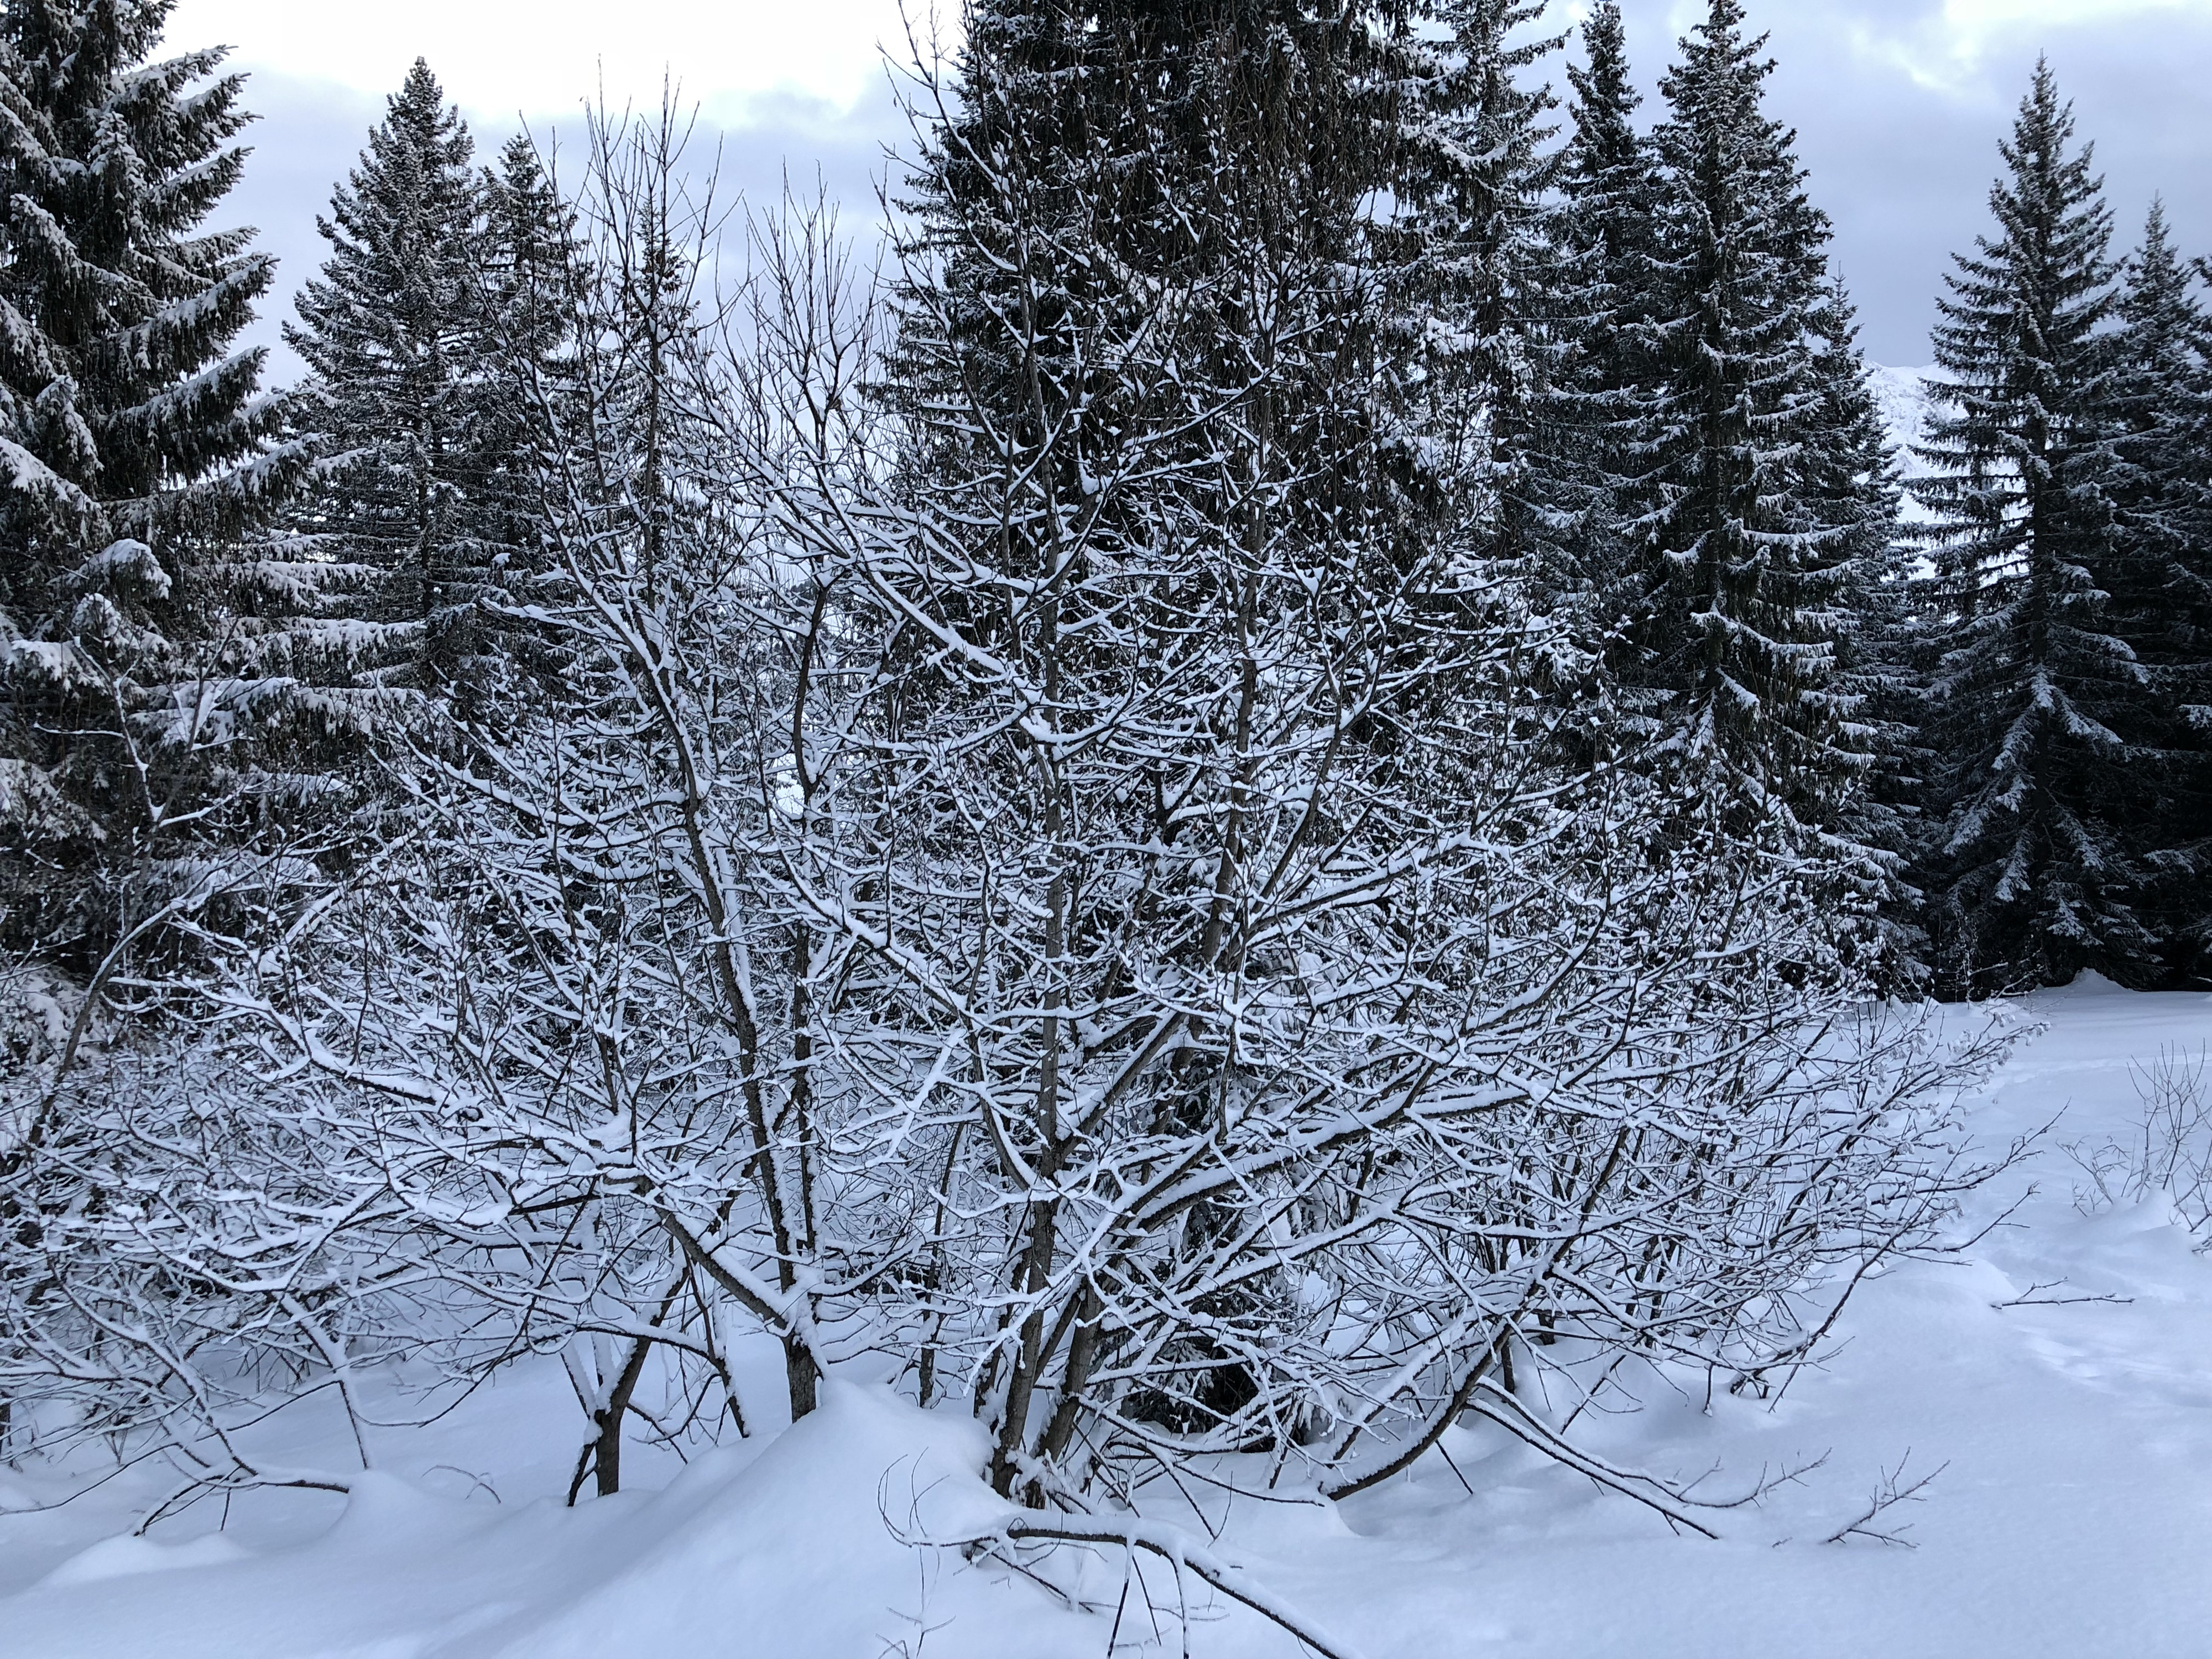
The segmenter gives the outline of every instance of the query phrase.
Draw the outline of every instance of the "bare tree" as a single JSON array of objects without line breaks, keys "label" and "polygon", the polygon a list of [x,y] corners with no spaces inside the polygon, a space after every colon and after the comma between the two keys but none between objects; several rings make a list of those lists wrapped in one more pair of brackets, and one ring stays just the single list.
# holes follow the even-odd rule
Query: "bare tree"
[{"label": "bare tree", "polygon": [[547,582],[495,601],[558,668],[442,742],[392,756],[395,834],[307,900],[271,900],[186,987],[200,1040],[180,1078],[224,1081],[204,1158],[184,1135],[198,1085],[77,1122],[89,1139],[9,1167],[110,1194],[155,1189],[153,1211],[35,1200],[60,1301],[9,1304],[11,1355],[32,1331],[48,1389],[120,1330],[178,1359],[158,1384],[86,1373],[113,1432],[158,1437],[200,1486],[270,1479],[238,1434],[268,1394],[339,1388],[371,1443],[360,1369],[395,1352],[435,1363],[457,1387],[526,1355],[560,1353],[587,1423],[572,1487],[617,1488],[626,1422],[671,1441],[745,1425],[729,1354],[750,1335],[780,1345],[793,1419],[831,1365],[867,1350],[896,1359],[925,1405],[963,1401],[992,1430],[991,1482],[1012,1504],[1068,1517],[992,1535],[1186,1551],[1109,1515],[1164,1475],[1235,1481],[1220,1454],[1258,1454],[1263,1480],[1345,1496],[1403,1470],[1471,1413],[1695,1528],[1698,1493],[1594,1456],[1572,1434],[1582,1407],[1651,1366],[1765,1390],[1814,1357],[1853,1285],[1882,1259],[1928,1246],[1966,1183],[1954,1099],[1996,1050],[1868,1000],[1823,909],[1837,874],[1788,823],[1727,820],[1555,742],[1576,662],[1493,546],[1478,410],[1452,409],[1449,442],[1409,416],[1401,291],[1358,169],[1295,161],[1352,154],[1369,119],[1355,101],[1304,110],[1280,64],[1223,40],[1167,104],[1105,79],[1065,78],[1040,115],[978,58],[958,94],[924,87],[922,175],[939,180],[888,284],[856,265],[821,206],[756,219],[742,283],[709,192],[690,193],[675,113],[594,127],[582,185],[575,352],[516,356],[532,416]]}]

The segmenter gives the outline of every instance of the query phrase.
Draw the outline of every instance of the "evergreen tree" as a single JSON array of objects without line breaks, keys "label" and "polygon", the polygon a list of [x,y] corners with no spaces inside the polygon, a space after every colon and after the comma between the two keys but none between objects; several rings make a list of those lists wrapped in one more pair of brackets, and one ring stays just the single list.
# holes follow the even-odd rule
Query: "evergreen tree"
[{"label": "evergreen tree", "polygon": [[386,629],[373,643],[388,659],[374,672],[386,683],[429,688],[465,678],[482,646],[477,601],[492,582],[500,516],[489,500],[500,434],[482,268],[486,260],[485,185],[472,165],[473,140],[426,64],[418,58],[319,228],[332,250],[320,276],[306,285],[295,305],[301,320],[286,334],[311,371],[293,400],[292,420],[320,452],[314,485],[294,520],[313,556],[357,567],[368,573],[353,617]]},{"label": "evergreen tree", "polygon": [[561,583],[547,535],[549,465],[567,432],[591,423],[576,405],[595,395],[585,384],[581,356],[591,279],[576,208],[564,199],[526,135],[507,141],[483,179],[486,212],[477,291],[483,319],[479,468],[471,486],[470,518],[485,550],[484,586],[471,624],[480,654],[464,686],[466,715],[488,720],[510,706],[490,693],[526,683],[541,692],[557,682],[568,659],[557,638],[518,614],[517,607],[547,599]]},{"label": "evergreen tree", "polygon": [[1622,15],[1617,0],[1601,0],[1582,27],[1585,63],[1570,67],[1571,131],[1559,167],[1561,207],[1554,217],[1555,252],[1539,303],[1549,342],[1533,419],[1533,457],[1520,485],[1538,547],[1537,581],[1553,605],[1568,609],[1587,645],[1601,648],[1626,601],[1620,589],[1624,577],[1640,562],[1632,551],[1650,533],[1641,518],[1642,478],[1651,465],[1646,427],[1656,380],[1644,329],[1652,316],[1656,222],[1661,191],[1652,158],[1633,121],[1642,99],[1632,82]]},{"label": "evergreen tree", "polygon": [[1925,987],[1928,947],[1919,917],[1923,896],[1909,880],[1909,865],[1923,840],[1923,805],[1929,759],[1920,736],[1925,716],[1920,617],[1914,601],[1918,550],[1899,528],[1903,489],[1887,428],[1857,345],[1856,310],[1840,281],[1831,280],[1820,316],[1814,369],[1826,404],[1819,422],[1837,441],[1803,458],[1810,518],[1835,532],[1845,573],[1832,623],[1838,638],[1834,685],[1844,744],[1865,760],[1841,796],[1836,824],[1863,899],[1879,916],[1879,958],[1863,965],[1892,987]]},{"label": "evergreen tree", "polygon": [[1531,70],[1563,44],[1564,37],[1526,36],[1545,11],[1544,0],[1445,0],[1429,20],[1444,38],[1406,42],[1411,72],[1389,119],[1401,240],[1379,250],[1409,337],[1420,346],[1401,383],[1412,393],[1405,414],[1407,445],[1447,461],[1456,480],[1444,488],[1473,491],[1498,505],[1486,553],[1492,562],[1534,562],[1528,574],[1540,580],[1545,536],[1530,508],[1540,391],[1549,376],[1540,306],[1555,256],[1548,196],[1558,167],[1547,147],[1557,100],[1548,87],[1527,85]]},{"label": "evergreen tree", "polygon": [[2141,913],[2158,938],[2168,970],[2202,983],[2212,972],[2212,905],[2204,896],[2212,869],[2212,363],[2207,361],[2208,319],[2196,293],[2197,276],[2174,249],[2162,204],[2153,203],[2141,246],[2129,264],[2106,403],[2114,428],[2112,469],[2105,486],[2113,505],[2115,546],[2107,576],[2109,628],[2134,652],[2149,696],[2136,700],[2124,738],[2142,753],[2133,762],[2146,806],[2127,826],[2150,884]]},{"label": "evergreen tree", "polygon": [[252,697],[216,659],[238,572],[227,550],[265,507],[289,470],[289,452],[266,448],[275,422],[256,391],[264,353],[231,349],[273,269],[244,229],[204,228],[243,168],[241,76],[222,73],[216,49],[155,60],[169,0],[10,0],[0,15],[0,611],[7,701],[0,727],[0,908],[8,939],[86,964],[205,874],[179,843],[233,834],[256,788],[243,749]]},{"label": "evergreen tree", "polygon": [[487,535],[497,544],[501,586],[512,592],[538,573],[538,515],[536,459],[544,452],[562,401],[572,394],[586,275],[575,211],[560,195],[528,137],[518,134],[507,142],[483,179],[486,222],[481,285],[492,386],[484,447],[488,465],[477,486]]},{"label": "evergreen tree", "polygon": [[2111,221],[2088,147],[2073,148],[2075,125],[2047,64],[2039,64],[2002,154],[2007,171],[1990,196],[1998,234],[1957,258],[1935,338],[1936,361],[1954,379],[1930,387],[1941,407],[1923,453],[1938,473],[1916,488],[1936,517],[1931,535],[1942,628],[1929,730],[1939,758],[1935,804],[1941,810],[1924,878],[1941,972],[1956,991],[1980,993],[2065,981],[2086,966],[2131,980],[2152,971],[2158,949],[2136,907],[2144,878],[2124,828],[2142,808],[2148,767],[2137,740],[2147,679],[2112,611],[2118,549],[2110,413],[2114,353],[2104,332],[2116,307]]},{"label": "evergreen tree", "polygon": [[[1392,118],[1400,84],[1411,75],[1404,30],[1388,7],[1364,4],[1322,15],[1291,0],[1215,0],[1171,8],[1103,0],[985,0],[971,8],[956,97],[923,148],[924,170],[911,181],[920,240],[963,302],[946,341],[910,318],[902,345],[910,361],[902,383],[926,397],[956,393],[973,378],[1016,419],[1050,418],[1050,399],[1095,394],[1077,320],[1101,321],[1103,304],[1128,302],[1117,272],[1085,266],[1093,241],[1167,283],[1231,258],[1242,235],[1263,234],[1316,267],[1334,256],[1354,259],[1356,230],[1343,204],[1390,180],[1401,150]],[[1334,421],[1376,419],[1370,398],[1299,410],[1302,434],[1275,416],[1279,442],[1314,440]],[[1003,306],[1023,303],[1041,280],[1047,297],[1017,334],[997,327]],[[1194,222],[1186,216],[1200,203],[1216,216]],[[1006,350],[1009,337],[1034,343],[1019,355]],[[1073,378],[1034,379],[1047,364]]]},{"label": "evergreen tree", "polygon": [[1830,224],[1808,200],[1791,132],[1764,112],[1764,38],[1746,40],[1740,0],[1716,0],[1662,85],[1670,109],[1653,143],[1666,181],[1650,319],[1640,330],[1658,380],[1631,452],[1652,457],[1639,483],[1650,542],[1629,542],[1634,605],[1620,672],[1656,721],[1654,755],[1677,757],[1741,797],[1749,809],[1826,830],[1868,762],[1837,677],[1855,562],[1884,543],[1893,485],[1863,384],[1863,371],[1826,263]]}]

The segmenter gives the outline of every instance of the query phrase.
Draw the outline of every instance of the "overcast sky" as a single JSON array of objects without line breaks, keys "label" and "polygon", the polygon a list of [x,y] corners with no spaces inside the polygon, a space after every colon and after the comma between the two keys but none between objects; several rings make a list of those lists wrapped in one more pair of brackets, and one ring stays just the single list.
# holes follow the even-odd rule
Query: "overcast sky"
[{"label": "overcast sky", "polygon": [[[852,220],[870,217],[884,146],[903,136],[886,88],[881,50],[907,53],[899,0],[398,0],[345,6],[301,0],[179,0],[168,36],[173,47],[227,42],[252,76],[247,103],[263,117],[250,138],[256,150],[238,205],[283,262],[278,285],[288,295],[320,258],[313,221],[416,55],[426,56],[487,147],[526,120],[538,133],[574,122],[581,100],[602,87],[611,101],[656,101],[665,75],[720,139],[726,179],[756,194],[774,192],[785,170],[809,185],[818,173],[848,204]],[[2153,193],[2163,192],[2185,246],[2212,252],[2212,0],[1747,0],[1754,26],[1772,30],[1775,108],[1798,128],[1816,199],[1837,222],[1838,259],[1862,306],[1870,356],[1891,365],[1924,363],[1932,303],[1950,252],[1983,229],[1996,150],[2038,52],[2048,52],[2097,152],[2124,235],[2132,239]],[[1640,78],[1652,87],[1705,0],[1626,0]],[[928,0],[917,0],[920,33],[927,37]],[[1577,9],[1553,0],[1564,23]]]}]

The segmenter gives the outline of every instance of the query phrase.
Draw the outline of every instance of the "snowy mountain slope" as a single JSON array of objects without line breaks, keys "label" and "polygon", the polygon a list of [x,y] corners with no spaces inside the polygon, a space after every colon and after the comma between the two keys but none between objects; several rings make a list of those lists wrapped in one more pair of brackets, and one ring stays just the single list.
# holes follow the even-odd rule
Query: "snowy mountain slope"
[{"label": "snowy mountain slope", "polygon": [[[1459,1430],[1411,1473],[1337,1507],[1191,1492],[1154,1518],[1223,1534],[1218,1549],[1352,1650],[1370,1656],[1921,1656],[2202,1653],[2212,1600],[2212,1256],[2197,1255],[2164,1200],[2083,1216],[2063,1142],[2125,1139],[2140,1116],[2131,1063],[2212,1042],[2212,996],[2136,996],[2094,981],[2019,1005],[2049,1028],[2019,1048],[1975,1111],[1978,1139],[1993,1147],[2058,1119],[2039,1156],[1974,1197],[1964,1264],[1904,1266],[1865,1287],[1849,1311],[1835,1359],[1771,1402],[1654,1389],[1600,1428],[1606,1452],[1729,1496],[1776,1472],[1826,1460],[1753,1507],[1714,1512],[1717,1543],[1685,1535],[1489,1430]],[[983,1443],[964,1413],[916,1412],[855,1370],[799,1429],[721,1450],[682,1470],[639,1456],[642,1490],[564,1509],[574,1408],[554,1364],[489,1389],[446,1422],[377,1447],[385,1470],[348,1499],[258,1493],[222,1511],[206,1504],[147,1540],[116,1537],[141,1493],[125,1479],[59,1512],[0,1515],[0,1656],[283,1659],[319,1655],[556,1659],[659,1652],[764,1659],[1083,1656],[1119,1653],[1178,1651],[1173,1571],[1152,1557],[1130,1577],[1119,1549],[1028,1563],[1080,1604],[954,1550],[909,1550],[895,1534],[963,1537],[1003,1512],[977,1477]],[[1188,1578],[1197,1659],[1257,1659],[1297,1651],[1287,1636]],[[1820,1541],[1852,1522],[1887,1479],[1901,1487],[1941,1469],[1922,1496],[1871,1523],[1920,1547]],[[0,1508],[33,1500],[37,1482],[0,1473]],[[755,1398],[768,1395],[775,1356],[764,1351]]]},{"label": "snowy mountain slope", "polygon": [[[1927,477],[1932,470],[1913,450],[1923,441],[1927,422],[1935,407],[1926,383],[1945,378],[1942,370],[1934,367],[1904,368],[1869,365],[1869,380],[1894,451],[1900,475],[1908,481]],[[1929,511],[1908,493],[1901,504],[1902,516],[1908,524],[1928,521]]]},{"label": "snowy mountain slope", "polygon": [[1942,379],[1942,371],[1933,367],[1913,368],[1869,365],[1869,380],[1905,477],[1926,477],[1930,469],[1912,453],[1912,447],[1920,442],[1933,404],[1925,386],[1929,379]]}]

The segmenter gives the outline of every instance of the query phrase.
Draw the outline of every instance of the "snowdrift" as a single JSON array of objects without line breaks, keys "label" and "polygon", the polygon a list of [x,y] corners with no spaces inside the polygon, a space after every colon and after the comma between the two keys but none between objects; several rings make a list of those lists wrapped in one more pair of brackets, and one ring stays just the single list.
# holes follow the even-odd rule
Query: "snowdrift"
[{"label": "snowdrift", "polygon": [[[1151,1519],[1205,1541],[1368,1659],[1404,1655],[1698,1656],[2201,1654],[2212,1607],[2212,1266],[2162,1199],[2081,1213],[2066,1143],[2123,1133],[2139,1109],[2132,1063],[2212,1041],[2212,997],[2132,995],[2093,980],[2025,1004],[2049,1029],[2016,1053],[1976,1112],[1977,1131],[1992,1146],[2051,1123],[2040,1155],[1978,1200],[1971,1226],[1987,1230],[1960,1265],[1910,1264],[1866,1286],[1849,1313],[1837,1357],[1774,1402],[1643,1389],[1640,1404],[1599,1426],[1607,1454],[1728,1492],[1777,1470],[1826,1460],[1754,1508],[1726,1512],[1718,1544],[1686,1537],[1491,1431],[1460,1429],[1411,1473],[1334,1507],[1291,1493],[1271,1504],[1200,1489],[1158,1494]],[[37,1474],[0,1474],[0,1650],[6,1659],[586,1659],[650,1652],[755,1659],[1096,1656],[1182,1650],[1181,1603],[1198,1659],[1264,1659],[1299,1650],[1284,1632],[1167,1567],[1111,1547],[1021,1559],[1034,1571],[902,1540],[974,1536],[1007,1515],[981,1479],[985,1439],[961,1411],[921,1412],[874,1381],[837,1380],[814,1417],[677,1468],[640,1463],[659,1488],[563,1507],[574,1408],[554,1376],[492,1390],[446,1424],[381,1448],[383,1465],[345,1499],[261,1494],[132,1536],[129,1477],[62,1510],[35,1513]],[[1924,1474],[1933,1482],[1838,1544],[1821,1541]]]}]

